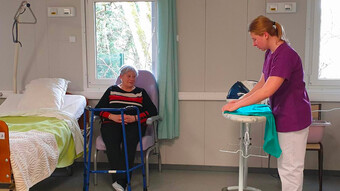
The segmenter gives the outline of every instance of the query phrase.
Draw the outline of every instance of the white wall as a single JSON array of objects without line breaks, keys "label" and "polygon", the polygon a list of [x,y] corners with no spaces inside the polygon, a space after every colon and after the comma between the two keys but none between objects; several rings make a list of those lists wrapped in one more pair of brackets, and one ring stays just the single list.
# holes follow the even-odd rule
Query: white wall
[{"label": "white wall", "polygon": [[[265,3],[280,0],[177,0],[179,44],[179,88],[181,92],[187,92],[195,94],[195,92],[227,92],[232,84],[238,80],[251,79],[259,79],[263,62],[264,53],[252,46],[247,30],[248,23],[260,14],[266,15],[265,10]],[[37,25],[20,25],[21,40],[24,47],[20,49],[19,70],[19,82],[18,86],[20,90],[32,79],[40,77],[61,77],[71,80],[69,91],[83,91],[84,84],[83,65],[81,34],[81,0],[30,0],[30,4],[38,19]],[[220,109],[225,102],[216,100],[180,100],[180,138],[174,140],[162,141],[162,155],[164,164],[202,165],[213,166],[238,166],[238,155],[221,153],[217,151],[229,143],[237,143],[239,132],[239,124],[227,120],[222,117]],[[14,46],[11,40],[11,29],[14,15],[21,0],[3,0],[0,9],[0,68],[0,91],[12,91],[12,77],[14,50]],[[295,0],[297,4],[297,12],[292,14],[268,14],[267,16],[284,25],[291,44],[300,55],[303,61],[305,53],[306,0]],[[338,118],[339,112],[323,113],[323,119],[331,121],[334,126],[326,129],[324,140],[324,166],[326,170],[340,170],[340,164],[337,162],[340,156],[336,151],[340,144],[340,140],[335,136],[340,134],[338,127],[340,123]],[[47,18],[47,6],[74,6],[76,10],[76,17],[68,18]],[[264,123],[253,125],[252,131],[253,145],[262,145]],[[317,153],[307,152],[307,168],[317,168]],[[266,167],[267,159],[250,158],[249,165],[253,167]],[[339,107],[340,103],[323,103],[323,108]],[[68,42],[70,36],[75,36],[77,41],[73,43]],[[95,105],[98,100],[90,100],[91,105]]]},{"label": "white wall", "polygon": [[[40,77],[62,77],[71,81],[70,90],[83,90],[82,44],[81,37],[81,17],[80,10],[81,0],[30,0],[31,7],[38,20],[36,25],[19,24],[19,39],[23,46],[20,48],[18,70],[18,91],[23,90],[25,85],[31,80]],[[14,56],[15,48],[12,42],[12,31],[13,18],[22,0],[2,0],[0,8],[1,21],[0,28],[0,54],[1,60],[0,65],[2,69],[0,71],[0,91],[13,91],[12,83]],[[76,7],[76,16],[69,18],[47,18],[47,6],[71,6]],[[28,10],[19,18],[23,21],[32,20]],[[76,36],[76,43],[69,43],[69,36]]]}]

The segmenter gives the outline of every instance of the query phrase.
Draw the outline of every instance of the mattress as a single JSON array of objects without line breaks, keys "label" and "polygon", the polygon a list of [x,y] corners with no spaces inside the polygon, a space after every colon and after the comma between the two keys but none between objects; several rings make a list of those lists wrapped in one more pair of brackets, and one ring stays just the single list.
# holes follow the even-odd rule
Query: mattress
[{"label": "mattress", "polygon": [[84,96],[78,95],[64,95],[64,104],[60,110],[55,109],[43,108],[32,111],[25,111],[18,109],[18,105],[23,95],[21,94],[12,94],[0,106],[0,119],[6,122],[10,131],[9,137],[10,143],[12,172],[16,182],[16,189],[20,191],[25,191],[38,182],[50,176],[56,167],[63,167],[71,165],[76,157],[80,155],[83,151],[83,138],[77,121],[82,114],[86,105],[86,100]]},{"label": "mattress", "polygon": [[[79,119],[83,112],[84,112],[84,108],[86,105],[86,100],[84,96],[80,95],[65,95],[64,98],[64,103],[61,109],[61,111],[65,112],[69,114],[76,119]],[[20,101],[21,97],[22,99],[23,94],[11,94],[13,95],[9,95],[7,99],[0,105],[0,116],[3,115],[7,115],[11,113],[15,113],[18,112],[17,106]]]}]

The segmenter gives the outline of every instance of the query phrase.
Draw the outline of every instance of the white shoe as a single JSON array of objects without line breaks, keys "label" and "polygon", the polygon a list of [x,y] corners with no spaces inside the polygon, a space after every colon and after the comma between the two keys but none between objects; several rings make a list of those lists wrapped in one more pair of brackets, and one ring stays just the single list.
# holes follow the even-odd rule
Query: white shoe
[{"label": "white shoe", "polygon": [[116,182],[115,181],[112,185],[112,186],[115,190],[116,191],[124,191],[124,189],[121,185]]}]

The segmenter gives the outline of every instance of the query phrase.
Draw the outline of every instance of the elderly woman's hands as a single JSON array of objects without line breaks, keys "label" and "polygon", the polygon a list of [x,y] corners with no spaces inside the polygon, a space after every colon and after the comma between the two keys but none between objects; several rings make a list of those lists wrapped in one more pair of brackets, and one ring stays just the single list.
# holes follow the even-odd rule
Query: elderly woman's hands
[{"label": "elderly woman's hands", "polygon": [[[124,113],[124,122],[125,124],[132,123],[137,121],[137,116],[133,115],[125,115]],[[122,119],[120,113],[119,115],[115,114],[111,114],[108,116],[108,120],[109,119],[117,123],[122,123]]]},{"label": "elderly woman's hands", "polygon": [[110,114],[108,117],[108,119],[109,119],[117,123],[121,123],[121,115]]},{"label": "elderly woman's hands", "polygon": [[137,119],[135,115],[124,115],[124,120],[125,124],[130,123],[136,122],[137,120],[135,119]]}]

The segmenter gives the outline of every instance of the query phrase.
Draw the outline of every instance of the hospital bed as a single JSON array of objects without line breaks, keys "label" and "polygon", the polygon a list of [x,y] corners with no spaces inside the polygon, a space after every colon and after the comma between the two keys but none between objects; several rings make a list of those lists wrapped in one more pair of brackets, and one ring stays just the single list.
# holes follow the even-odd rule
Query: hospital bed
[{"label": "hospital bed", "polygon": [[[50,108],[40,108],[32,110],[20,110],[18,105],[23,102],[24,94],[14,94],[9,96],[0,106],[0,189],[13,190],[21,191],[22,190],[27,190],[35,184],[50,176],[56,168],[60,168],[67,167],[73,164],[74,160],[82,155],[84,142],[83,142],[82,131],[77,120],[83,115],[84,109],[87,105],[85,97],[80,95],[62,95],[62,104],[60,109]],[[42,101],[45,97],[41,97]]]}]

